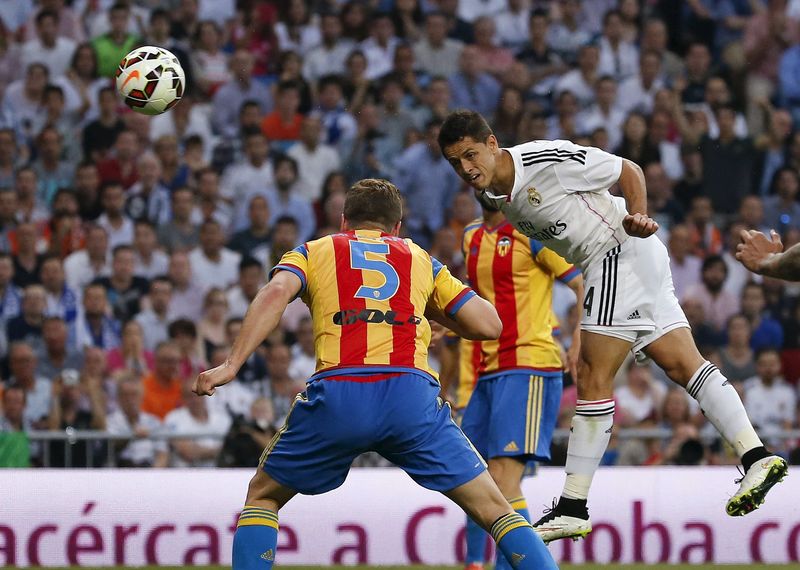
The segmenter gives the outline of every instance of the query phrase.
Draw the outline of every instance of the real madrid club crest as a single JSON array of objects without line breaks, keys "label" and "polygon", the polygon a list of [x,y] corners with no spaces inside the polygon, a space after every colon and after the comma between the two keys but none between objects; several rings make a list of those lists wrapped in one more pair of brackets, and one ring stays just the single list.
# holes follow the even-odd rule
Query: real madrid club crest
[{"label": "real madrid club crest", "polygon": [[510,251],[511,247],[511,239],[504,236],[498,240],[497,247],[497,252],[502,258]]},{"label": "real madrid club crest", "polygon": [[528,200],[531,206],[535,207],[540,205],[542,200],[539,192],[533,187],[532,187],[527,190],[528,196]]}]

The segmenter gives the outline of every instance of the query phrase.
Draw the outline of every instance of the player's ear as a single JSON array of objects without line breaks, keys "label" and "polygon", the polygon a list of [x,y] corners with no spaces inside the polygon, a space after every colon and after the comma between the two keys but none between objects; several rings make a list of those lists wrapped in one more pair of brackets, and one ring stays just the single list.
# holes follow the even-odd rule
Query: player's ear
[{"label": "player's ear", "polygon": [[348,231],[347,222],[345,218],[343,213],[341,216],[340,231],[344,232],[344,231]]},{"label": "player's ear", "polygon": [[399,236],[402,223],[402,221],[398,221],[390,233],[391,235],[396,237]]},{"label": "player's ear", "polygon": [[489,148],[492,152],[499,148],[499,144],[497,139],[495,135],[494,134],[490,134],[486,140],[485,143]]}]

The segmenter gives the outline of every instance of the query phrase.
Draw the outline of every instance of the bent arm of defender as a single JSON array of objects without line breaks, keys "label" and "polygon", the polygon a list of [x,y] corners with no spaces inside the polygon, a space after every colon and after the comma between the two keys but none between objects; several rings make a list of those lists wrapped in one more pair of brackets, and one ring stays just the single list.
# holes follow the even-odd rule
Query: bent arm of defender
[{"label": "bent arm of defender", "polygon": [[301,290],[302,283],[299,277],[290,271],[280,271],[275,274],[271,281],[260,290],[250,305],[244,319],[241,330],[234,342],[230,355],[226,361],[226,365],[231,367],[237,373],[246,360],[278,325],[287,306]]},{"label": "bent arm of defender", "polygon": [[628,212],[631,216],[637,213],[647,215],[647,197],[645,179],[642,169],[635,163],[627,159],[623,159],[622,170],[618,182],[620,188],[624,196]]},{"label": "bent arm of defender", "polygon": [[502,323],[494,306],[481,297],[474,295],[460,307],[453,317],[449,316],[442,311],[429,306],[426,315],[454,332],[463,338],[470,340],[493,340],[498,338],[502,331]]},{"label": "bent arm of defender", "polygon": [[770,277],[791,281],[800,281],[800,244],[796,244],[783,252],[771,255],[764,260],[758,269],[758,273]]}]

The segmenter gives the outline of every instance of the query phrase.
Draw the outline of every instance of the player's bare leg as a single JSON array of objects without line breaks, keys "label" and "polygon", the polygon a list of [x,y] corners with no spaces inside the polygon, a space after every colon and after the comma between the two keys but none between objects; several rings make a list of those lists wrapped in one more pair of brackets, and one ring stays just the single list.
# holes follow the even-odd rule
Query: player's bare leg
[{"label": "player's bare leg", "polygon": [[275,560],[278,529],[278,512],[297,492],[279,484],[260,468],[249,484],[245,506],[239,518],[233,544],[233,570],[270,570]]},{"label": "player's bare leg", "polygon": [[581,352],[577,379],[578,399],[575,413],[571,425],[565,470],[566,478],[565,485],[558,503],[533,525],[535,529],[545,542],[563,538],[577,538],[586,536],[592,530],[586,503],[593,476],[609,443],[613,422],[614,409],[613,392],[613,378],[630,350],[632,343],[618,338],[586,331],[581,332]]},{"label": "player's bare leg", "polygon": [[555,569],[557,566],[547,548],[525,519],[514,511],[497,486],[488,472],[484,471],[469,482],[444,493],[448,497],[458,505],[476,522],[485,530],[491,534],[499,549],[516,570],[539,569]]},{"label": "player's bare leg", "polygon": [[760,507],[770,489],[784,478],[788,470],[786,460],[767,451],[750,422],[744,407],[735,389],[715,366],[704,359],[698,351],[688,328],[679,328],[669,332],[646,347],[645,351],[668,375],[675,382],[685,387],[691,396],[697,400],[704,414],[722,436],[734,449],[741,461],[745,472],[738,490],[728,502],[726,506],[727,513],[732,516],[742,516]]}]

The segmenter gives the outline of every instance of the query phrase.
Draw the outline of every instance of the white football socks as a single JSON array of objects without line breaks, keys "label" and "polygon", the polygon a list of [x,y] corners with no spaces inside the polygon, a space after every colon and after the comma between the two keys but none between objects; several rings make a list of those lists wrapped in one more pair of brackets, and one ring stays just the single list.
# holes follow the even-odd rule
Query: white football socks
[{"label": "white football socks", "polygon": [[562,495],[567,498],[585,500],[587,499],[593,476],[596,471],[609,443],[612,429],[615,406],[613,399],[606,399],[597,401],[577,400],[576,411],[571,424],[566,463],[566,480]]}]

